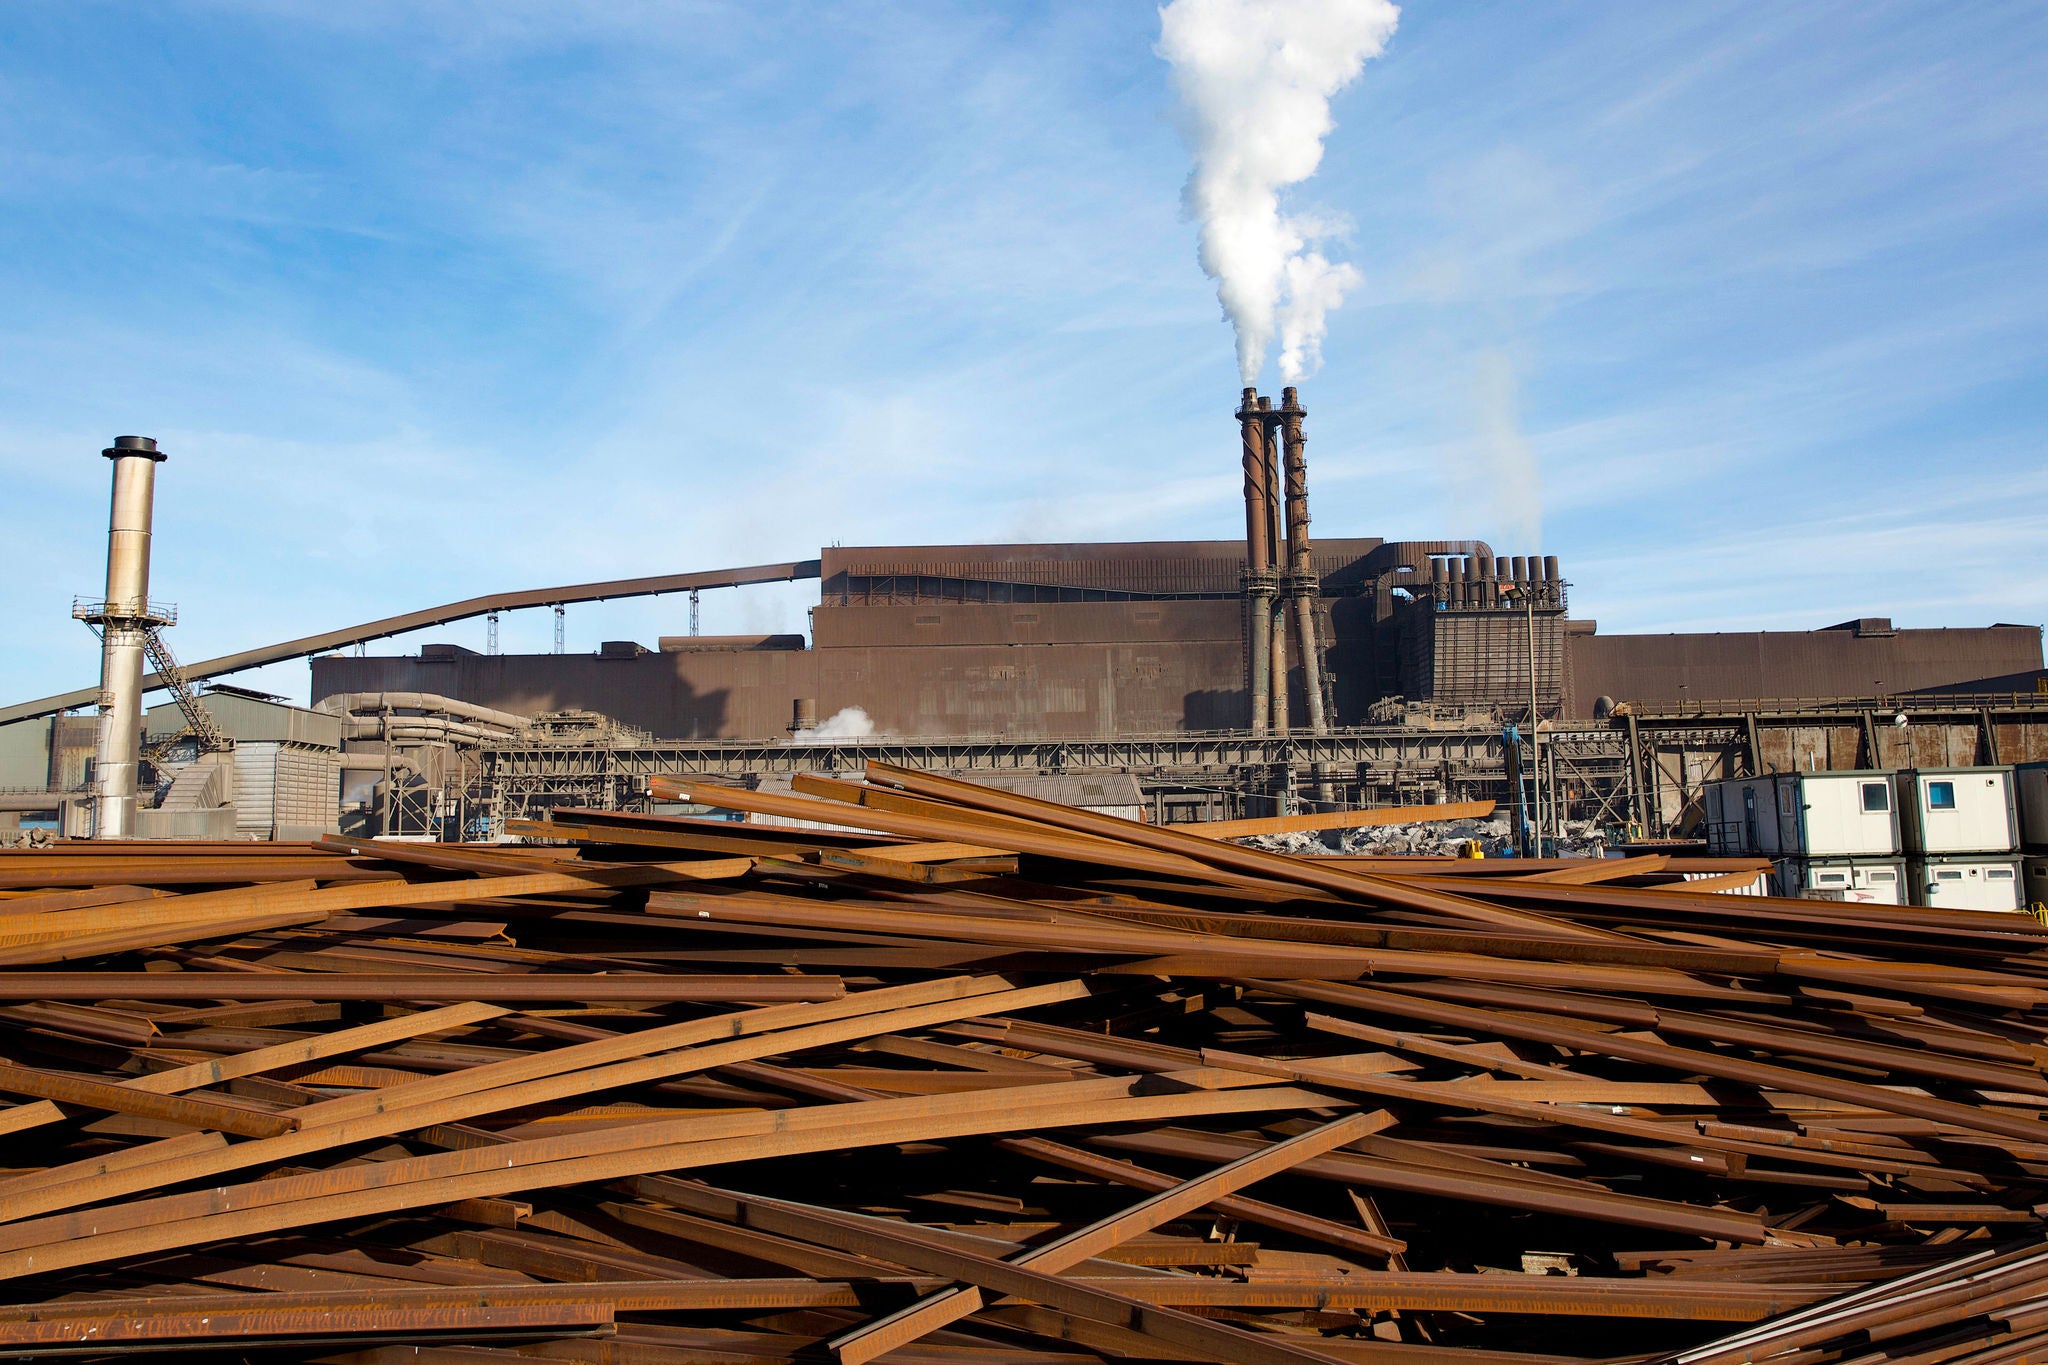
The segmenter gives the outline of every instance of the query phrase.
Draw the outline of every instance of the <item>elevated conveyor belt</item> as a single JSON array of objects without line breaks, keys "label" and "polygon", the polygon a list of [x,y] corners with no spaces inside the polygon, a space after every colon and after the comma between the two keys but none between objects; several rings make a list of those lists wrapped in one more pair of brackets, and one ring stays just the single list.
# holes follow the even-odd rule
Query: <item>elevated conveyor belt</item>
[{"label": "elevated conveyor belt", "polygon": [[[627,579],[488,595],[194,663],[184,671],[194,681],[309,656],[355,644],[501,611],[765,583],[819,578],[821,562],[815,560]],[[98,688],[85,688],[0,709],[0,724],[42,717],[96,702]],[[152,672],[142,680],[146,691],[169,686]]]}]

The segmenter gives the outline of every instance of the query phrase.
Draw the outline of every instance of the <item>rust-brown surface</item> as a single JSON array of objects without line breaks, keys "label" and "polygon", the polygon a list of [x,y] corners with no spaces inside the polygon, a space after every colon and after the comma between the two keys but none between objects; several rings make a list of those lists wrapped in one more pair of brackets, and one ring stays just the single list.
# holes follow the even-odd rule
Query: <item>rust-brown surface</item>
[{"label": "rust-brown surface", "polygon": [[508,846],[81,844],[0,857],[0,1352],[114,1358],[143,1347],[196,1360],[757,1362],[1430,1361],[1846,1362],[2031,1359],[2048,1335],[2048,931],[2027,917],[1718,895],[1681,882],[1713,861],[1656,853],[1609,866],[1299,858],[878,764],[865,785],[807,777],[787,796],[660,780],[663,796],[840,826],[834,831],[565,809],[522,827],[542,843]]}]

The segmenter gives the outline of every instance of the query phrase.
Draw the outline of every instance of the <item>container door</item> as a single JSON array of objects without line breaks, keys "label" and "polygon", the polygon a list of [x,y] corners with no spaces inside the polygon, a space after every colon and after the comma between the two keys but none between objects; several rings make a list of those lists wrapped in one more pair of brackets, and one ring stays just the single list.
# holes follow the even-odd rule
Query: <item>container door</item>
[{"label": "container door", "polygon": [[1965,870],[1959,867],[1929,866],[1926,870],[1926,903],[1930,906],[1954,909],[1966,908],[1967,890],[1965,886]]},{"label": "container door", "polygon": [[2022,908],[2017,868],[2011,865],[1988,866],[1984,871],[1983,896],[1985,909],[1998,910],[2018,910]]},{"label": "container door", "polygon": [[1857,853],[1889,855],[1897,853],[1897,827],[1893,812],[1893,785],[1885,778],[1858,778],[1854,783],[1853,815],[1857,832]]}]

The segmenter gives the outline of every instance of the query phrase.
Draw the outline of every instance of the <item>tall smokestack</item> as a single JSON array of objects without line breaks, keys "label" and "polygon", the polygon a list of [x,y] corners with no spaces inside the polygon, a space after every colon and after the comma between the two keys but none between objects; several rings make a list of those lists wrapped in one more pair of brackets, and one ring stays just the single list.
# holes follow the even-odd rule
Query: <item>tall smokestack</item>
[{"label": "tall smokestack", "polygon": [[1285,590],[1292,602],[1298,650],[1301,655],[1310,728],[1314,734],[1327,733],[1315,615],[1319,586],[1314,570],[1308,533],[1309,518],[1303,422],[1305,415],[1294,386],[1283,390],[1282,417],[1285,451],[1288,538],[1288,567]]},{"label": "tall smokestack", "polygon": [[155,468],[166,459],[152,438],[121,435],[102,455],[114,463],[104,601],[81,615],[101,628],[103,647],[94,789],[94,837],[127,839],[135,834],[142,690],[147,629],[154,621],[148,601]]},{"label": "tall smokestack", "polygon": [[1283,502],[1284,480],[1281,415],[1275,411],[1270,396],[1258,399],[1262,421],[1267,518],[1273,591],[1266,622],[1268,638],[1270,721],[1271,729],[1284,732],[1290,729],[1286,623],[1286,612],[1279,602],[1281,574],[1287,560],[1287,536]]},{"label": "tall smokestack", "polygon": [[1256,389],[1246,386],[1237,415],[1241,428],[1247,540],[1245,587],[1245,629],[1248,651],[1250,730],[1259,733],[1267,731],[1271,707],[1270,616],[1277,587],[1270,536],[1269,487],[1265,425]]}]

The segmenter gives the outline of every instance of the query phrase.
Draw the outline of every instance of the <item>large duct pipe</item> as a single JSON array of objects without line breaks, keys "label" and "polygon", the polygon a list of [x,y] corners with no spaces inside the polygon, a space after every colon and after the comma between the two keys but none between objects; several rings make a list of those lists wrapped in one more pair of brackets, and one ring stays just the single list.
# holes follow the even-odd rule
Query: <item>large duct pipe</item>
[{"label": "large duct pipe", "polygon": [[1295,388],[1289,387],[1283,390],[1283,421],[1289,537],[1289,592],[1294,610],[1297,643],[1301,658],[1311,733],[1324,734],[1328,729],[1323,695],[1315,613],[1319,588],[1313,566],[1308,529],[1310,522],[1306,477],[1304,413]]},{"label": "large duct pipe", "polygon": [[1249,655],[1248,661],[1250,728],[1256,733],[1267,731],[1271,709],[1271,634],[1268,626],[1274,589],[1270,529],[1268,470],[1264,422],[1256,389],[1247,386],[1237,416],[1241,425],[1247,539],[1246,562],[1245,633]]},{"label": "large duct pipe", "polygon": [[131,839],[135,833],[145,648],[150,619],[148,598],[155,468],[166,459],[151,437],[121,436],[101,454],[114,463],[104,602],[86,617],[101,627],[103,645],[94,784],[94,837]]},{"label": "large duct pipe", "polygon": [[317,703],[315,709],[332,714],[350,715],[399,711],[413,711],[450,716],[516,731],[531,723],[531,717],[483,706],[436,694],[413,692],[361,692],[330,695]]}]

